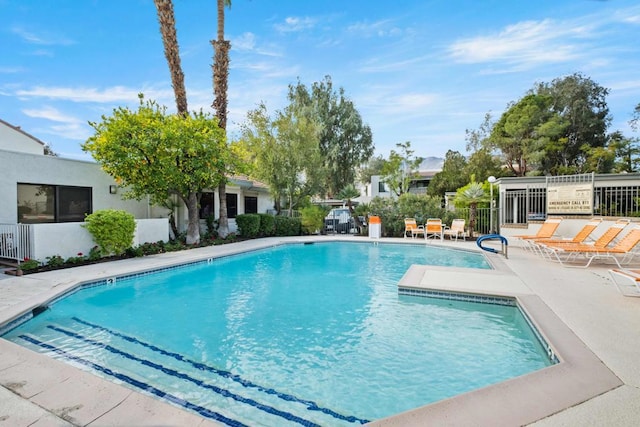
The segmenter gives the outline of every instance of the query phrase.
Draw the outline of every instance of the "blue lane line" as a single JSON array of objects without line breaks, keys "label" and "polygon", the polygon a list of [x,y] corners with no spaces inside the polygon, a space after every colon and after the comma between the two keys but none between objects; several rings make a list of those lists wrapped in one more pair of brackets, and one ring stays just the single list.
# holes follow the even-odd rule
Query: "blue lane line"
[{"label": "blue lane line", "polygon": [[20,335],[19,338],[58,354],[68,359],[89,367],[95,370],[116,378],[133,386],[167,400],[184,408],[189,409],[198,413],[204,417],[218,421],[232,427],[249,427],[239,421],[231,419],[223,415],[170,394],[141,381],[135,379],[111,369],[73,355],[63,350],[26,335]]},{"label": "blue lane line", "polygon": [[249,398],[244,397],[214,385],[208,384],[201,380],[151,361],[143,359],[107,344],[85,337],[83,335],[51,325],[47,325],[48,328],[97,347],[102,348],[112,353],[142,364],[143,365],[160,371],[167,375],[188,381],[202,388],[210,390],[224,397],[232,399],[241,403],[246,404],[273,415],[279,416],[289,421],[295,422],[306,427],[320,427],[320,425],[292,414],[261,403]]},{"label": "blue lane line", "polygon": [[87,321],[74,317],[73,320],[85,325],[111,334],[132,343],[140,345],[153,351],[182,362],[187,363],[197,369],[213,373],[238,383],[247,388],[256,388],[258,390],[277,397],[286,401],[300,403],[306,406],[308,410],[318,411],[344,421],[355,423],[366,424],[371,420],[362,419],[355,416],[347,416],[336,412],[328,408],[319,407],[314,401],[302,399],[295,396],[277,391],[271,388],[264,387],[242,378],[228,371],[218,369],[199,362],[191,360],[178,353],[168,351],[160,348],[152,344],[147,343],[138,339]]}]

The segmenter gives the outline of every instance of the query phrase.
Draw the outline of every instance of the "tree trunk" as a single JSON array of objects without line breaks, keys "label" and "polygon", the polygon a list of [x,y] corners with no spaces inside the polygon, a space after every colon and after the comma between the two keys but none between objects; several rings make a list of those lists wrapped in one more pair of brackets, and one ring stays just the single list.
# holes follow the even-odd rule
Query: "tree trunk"
[{"label": "tree trunk", "polygon": [[198,205],[197,194],[196,192],[190,192],[187,199],[188,219],[188,224],[186,240],[186,244],[189,245],[200,244],[200,225]]},{"label": "tree trunk", "polygon": [[227,211],[226,188],[226,182],[219,185],[218,189],[219,201],[219,209],[218,232],[218,236],[224,240],[229,234],[228,218]]},{"label": "tree trunk", "polygon": [[175,21],[172,0],[154,0],[157,10],[158,17],[160,24],[160,29],[163,41],[165,56],[167,60],[170,72],[176,103],[178,113],[184,116],[188,115],[188,111],[186,91],[184,81],[184,75],[181,66]]}]

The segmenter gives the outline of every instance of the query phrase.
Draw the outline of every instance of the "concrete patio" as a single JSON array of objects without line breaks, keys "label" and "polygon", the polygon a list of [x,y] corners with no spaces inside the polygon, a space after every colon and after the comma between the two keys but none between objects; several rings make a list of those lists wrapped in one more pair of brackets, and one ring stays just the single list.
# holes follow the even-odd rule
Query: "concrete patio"
[{"label": "concrete patio", "polygon": [[[567,402],[577,398],[581,401],[552,409],[538,407],[524,395],[514,397],[523,401],[512,407],[507,398],[501,408],[475,408],[467,395],[431,405],[431,409],[402,417],[390,418],[373,423],[379,425],[520,425],[516,412],[531,412],[531,426],[634,426],[640,424],[640,298],[624,297],[617,291],[607,273],[608,265],[597,263],[587,269],[567,268],[539,258],[517,247],[511,246],[508,260],[497,254],[485,253],[496,267],[496,274],[473,274],[455,269],[430,268],[416,274],[415,285],[435,289],[509,295],[513,294],[535,306],[532,310],[547,311],[562,322],[561,334],[587,351],[575,363],[598,368],[592,371],[581,371],[579,380],[588,386],[602,384],[603,392],[582,400],[575,395],[567,397]],[[86,425],[216,425],[210,421],[166,403],[105,380],[66,364],[35,353],[4,340],[0,340],[0,425],[15,426]],[[127,260],[17,277],[5,275],[0,282],[0,326],[86,281],[168,266],[273,245],[285,241],[342,239],[364,241],[369,238],[320,236],[304,238],[269,238]],[[474,242],[448,241],[428,244],[478,250]],[[411,239],[381,239],[380,242],[406,242]],[[545,375],[554,381],[555,370]],[[477,416],[484,411],[491,421]],[[491,389],[478,394],[492,394]],[[568,344],[556,343],[560,349]],[[420,238],[413,243],[424,243]]]}]

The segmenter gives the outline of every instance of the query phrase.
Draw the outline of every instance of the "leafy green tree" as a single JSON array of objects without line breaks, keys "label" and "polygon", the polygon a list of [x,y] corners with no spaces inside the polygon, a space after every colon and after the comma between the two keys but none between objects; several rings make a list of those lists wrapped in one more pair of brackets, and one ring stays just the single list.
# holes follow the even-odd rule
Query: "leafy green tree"
[{"label": "leafy green tree", "polygon": [[385,160],[382,155],[378,155],[370,158],[358,171],[358,178],[359,182],[365,185],[371,183],[371,177],[377,175],[381,175]]},{"label": "leafy green tree", "polygon": [[538,130],[552,115],[550,108],[552,101],[550,97],[530,94],[513,104],[509,108],[493,126],[490,137],[487,141],[489,149],[497,149],[502,153],[506,166],[515,176],[525,176],[530,169],[531,158],[541,149],[542,142]]},{"label": "leafy green tree", "polygon": [[504,176],[505,172],[501,166],[501,163],[499,157],[492,155],[490,151],[484,147],[472,153],[468,159],[466,167],[464,171],[461,175],[465,176],[467,182],[472,175],[481,178],[484,182],[489,176],[499,177]]},{"label": "leafy green tree", "polygon": [[454,191],[469,181],[469,177],[467,171],[468,162],[464,155],[457,151],[448,150],[445,156],[443,166],[441,171],[435,174],[429,184],[428,190],[428,194],[443,197],[446,191]]},{"label": "leafy green tree", "polygon": [[579,72],[565,77],[555,79],[550,83],[540,83],[534,90],[537,95],[551,98],[551,112],[560,117],[560,127],[555,126],[554,132],[559,134],[544,148],[545,158],[552,159],[552,164],[547,164],[542,167],[544,172],[580,173],[591,172],[590,167],[597,162],[588,158],[602,154],[600,150],[594,150],[598,148],[605,148],[607,143],[607,136],[606,132],[611,120],[606,100],[609,91]]},{"label": "leafy green tree", "polygon": [[388,185],[390,190],[398,196],[408,192],[411,181],[419,176],[418,169],[424,158],[414,156],[414,151],[412,150],[410,140],[403,143],[397,143],[396,146],[400,151],[391,150],[388,160],[384,164],[382,168],[382,180]]},{"label": "leafy green tree", "polygon": [[637,172],[640,168],[640,147],[638,138],[626,138],[621,132],[617,131],[609,135],[609,148],[614,151],[616,160],[613,170],[617,173],[624,172]]},{"label": "leafy green tree", "polygon": [[281,211],[281,200],[285,200],[290,211],[307,196],[315,194],[319,191],[322,183],[322,168],[317,168],[321,161],[319,146],[319,125],[311,120],[300,105],[291,104],[283,111],[277,113],[273,121],[269,116],[266,106],[262,103],[258,108],[248,113],[247,122],[243,125],[241,143],[248,154],[253,176],[268,184],[276,205],[276,210]]},{"label": "leafy green tree", "polygon": [[161,107],[153,101],[145,102],[141,95],[137,112],[121,107],[113,110],[112,116],[102,116],[102,123],[90,123],[96,133],[81,146],[83,150],[90,153],[106,172],[127,189],[125,197],[140,199],[149,195],[154,203],[163,204],[173,193],[185,202],[188,210],[187,244],[197,244],[200,240],[198,202],[198,193],[207,188],[215,188],[223,178],[221,171],[225,171],[225,165],[231,163],[230,154],[226,148],[224,132],[218,127],[216,118],[201,112],[188,115],[171,115],[166,113],[166,107]]},{"label": "leafy green tree", "polygon": [[370,127],[363,123],[362,117],[351,100],[345,96],[345,92],[343,88],[335,90],[330,76],[326,76],[323,82],[314,82],[310,90],[300,82],[289,88],[289,98],[292,103],[297,103],[310,107],[307,111],[320,125],[320,141],[319,146],[322,157],[322,166],[325,170],[325,184],[322,189],[327,195],[332,196],[336,194],[347,185],[355,182],[357,168],[367,161],[373,153],[372,133]]}]

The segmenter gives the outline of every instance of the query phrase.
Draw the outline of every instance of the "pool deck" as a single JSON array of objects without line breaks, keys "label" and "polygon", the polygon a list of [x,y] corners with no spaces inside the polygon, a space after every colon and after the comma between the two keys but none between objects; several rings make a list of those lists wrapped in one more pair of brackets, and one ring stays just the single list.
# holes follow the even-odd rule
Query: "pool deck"
[{"label": "pool deck", "polygon": [[[412,267],[400,283],[409,288],[508,296],[516,298],[550,344],[562,363],[540,371],[372,423],[385,426],[468,425],[598,426],[602,425],[635,426],[640,424],[640,298],[625,297],[617,291],[606,271],[612,266],[598,261],[588,269],[562,267],[511,245],[508,258],[485,252],[495,268],[492,272],[435,267]],[[0,339],[0,426],[130,425],[175,425],[204,426],[217,424],[164,402],[95,376],[89,373]],[[5,275],[0,281],[0,326],[72,289],[79,283],[267,247],[286,242],[320,240],[370,241],[367,237],[311,237],[271,238],[99,264],[18,277]],[[478,250],[474,242],[448,241],[427,244],[433,245]],[[402,242],[425,243],[422,239],[384,239],[379,242]]]}]

